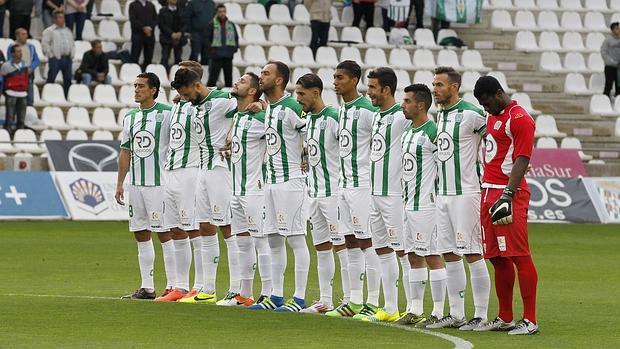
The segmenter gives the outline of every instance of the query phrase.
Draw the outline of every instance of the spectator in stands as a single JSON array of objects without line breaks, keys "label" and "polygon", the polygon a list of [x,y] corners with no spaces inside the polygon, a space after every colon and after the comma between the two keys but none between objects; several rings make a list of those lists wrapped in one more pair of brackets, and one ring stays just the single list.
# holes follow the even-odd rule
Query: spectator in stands
[{"label": "spectator in stands", "polygon": [[6,100],[6,118],[4,128],[8,130],[12,133],[17,129],[23,129],[27,105],[26,103],[29,80],[28,66],[22,60],[22,46],[17,42],[12,49],[12,54],[10,59],[1,66],[0,73],[4,78],[4,93]]},{"label": "spectator in stands", "polygon": [[43,52],[48,58],[49,69],[46,83],[54,83],[54,82],[59,71],[62,71],[63,77],[63,89],[66,96],[72,81],[72,61],[74,53],[74,41],[73,34],[65,25],[65,20],[64,11],[60,10],[56,10],[53,14],[54,24],[43,31],[42,38],[42,46]]},{"label": "spectator in stands", "polygon": [[161,64],[169,70],[169,61],[170,51],[174,49],[174,64],[178,64],[181,60],[183,46],[187,45],[187,38],[184,34],[182,28],[182,19],[177,4],[177,0],[168,0],[167,5],[161,8],[158,15],[158,24],[160,31],[160,36],[159,40],[162,47]]},{"label": "spectator in stands", "polygon": [[377,6],[381,9],[382,21],[382,27],[386,33],[389,33],[391,29],[394,25],[395,23],[389,18],[388,14],[389,4],[390,0],[379,0],[376,5]]},{"label": "spectator in stands", "polygon": [[157,13],[154,6],[150,1],[144,0],[134,0],[129,7],[129,18],[131,25],[132,36],[131,37],[131,55],[133,63],[139,63],[141,51],[144,50],[144,58],[142,66],[143,71],[152,61],[155,43],[154,31],[157,24]]},{"label": "spectator in stands", "polygon": [[5,14],[7,6],[6,7],[7,0],[0,0],[0,37],[4,37],[3,31],[4,25]]},{"label": "spectator in stands", "polygon": [[53,23],[53,12],[58,9],[62,9],[64,4],[64,0],[46,0],[43,4],[41,14],[43,23],[45,28],[50,27]]},{"label": "spectator in stands", "polygon": [[601,47],[601,54],[605,64],[604,70],[605,76],[605,81],[604,94],[611,98],[611,91],[612,85],[615,85],[615,93],[617,96],[620,92],[617,74],[618,74],[618,66],[620,63],[620,25],[617,21],[610,24],[611,33],[604,41]]},{"label": "spectator in stands", "polygon": [[9,0],[7,3],[7,8],[10,14],[9,19],[9,30],[11,38],[15,40],[15,32],[17,28],[25,28],[29,34],[31,19],[31,15],[33,8],[34,4],[33,0]]},{"label": "spectator in stands", "polygon": [[186,6],[184,11],[185,17],[184,23],[185,27],[184,31],[190,34],[191,46],[190,60],[198,61],[198,57],[200,56],[200,63],[203,65],[208,65],[209,56],[208,51],[209,43],[205,38],[209,25],[213,22],[215,5],[213,0],[191,0]]},{"label": "spectator in stands", "polygon": [[233,66],[232,62],[234,54],[239,48],[238,34],[234,24],[226,17],[226,7],[222,4],[218,4],[216,8],[217,15],[208,27],[206,40],[209,46],[209,52],[210,64],[208,86],[215,86],[222,68],[224,72],[225,87],[232,87],[232,70]]},{"label": "spectator in stands", "polygon": [[[5,56],[1,49],[0,52],[0,66],[6,62]],[[2,75],[0,75],[0,91],[3,91],[3,87],[4,79]]]},{"label": "spectator in stands", "polygon": [[310,47],[315,57],[316,57],[316,52],[320,46],[327,46],[331,17],[331,10],[332,0],[305,0],[304,3],[310,15],[310,21],[312,33]]},{"label": "spectator in stands", "polygon": [[[267,16],[268,15],[271,7],[274,4],[281,4],[281,0],[257,0],[257,3],[262,4],[265,8]],[[290,6],[289,7],[290,9]]]},{"label": "spectator in stands", "polygon": [[15,33],[16,39],[15,44],[10,45],[7,50],[7,55],[12,57],[12,47],[16,44],[22,46],[21,54],[22,60],[28,67],[29,79],[29,84],[27,100],[27,105],[32,106],[33,102],[34,71],[38,68],[41,63],[34,45],[28,42],[28,35],[27,31],[23,28],[18,28]]},{"label": "spectator in stands", "polygon": [[353,0],[352,2],[354,17],[352,25],[359,28],[362,17],[363,17],[366,23],[366,28],[369,28],[373,26],[374,18],[374,7],[377,0]]},{"label": "spectator in stands", "polygon": [[108,74],[109,67],[108,66],[108,58],[107,54],[103,52],[102,44],[100,40],[94,40],[91,44],[91,50],[85,52],[82,59],[80,66],[76,72],[76,77],[81,78],[81,82],[86,85],[90,85],[93,80],[95,83],[110,84],[111,82],[111,78]]},{"label": "spectator in stands", "polygon": [[75,40],[82,40],[82,34],[87,15],[87,6],[89,2],[95,0],[66,0],[64,9],[65,11],[65,17],[66,25],[72,32],[75,25]]},{"label": "spectator in stands", "polygon": [[424,28],[423,20],[424,18],[424,0],[411,0],[409,9],[409,13],[406,21],[404,27],[408,28],[409,24],[409,20],[411,16],[411,14],[414,8],[415,8],[415,15],[416,23],[415,27],[416,29],[420,28]]}]

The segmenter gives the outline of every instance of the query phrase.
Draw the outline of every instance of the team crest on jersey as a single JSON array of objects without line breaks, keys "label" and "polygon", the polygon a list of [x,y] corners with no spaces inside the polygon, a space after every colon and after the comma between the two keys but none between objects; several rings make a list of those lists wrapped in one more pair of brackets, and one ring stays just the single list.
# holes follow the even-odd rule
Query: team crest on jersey
[{"label": "team crest on jersey", "polygon": [[209,112],[212,108],[212,102],[210,101],[208,101],[204,103],[204,106],[205,112]]},{"label": "team crest on jersey", "polygon": [[499,121],[496,121],[493,127],[494,130],[499,130],[500,126],[501,128],[502,122],[498,120]]},{"label": "team crest on jersey", "polygon": [[280,110],[277,115],[277,117],[279,120],[283,120],[286,115],[286,112],[284,110]]},{"label": "team crest on jersey", "polygon": [[156,122],[162,122],[164,118],[163,114],[160,112],[158,112],[155,117]]},{"label": "team crest on jersey", "polygon": [[327,125],[327,121],[326,120],[322,120],[320,123],[319,127],[321,127],[319,128],[323,130],[325,129]]},{"label": "team crest on jersey", "polygon": [[244,124],[244,129],[248,130],[251,127],[252,121],[248,119]]},{"label": "team crest on jersey", "polygon": [[463,114],[461,113],[457,113],[457,115],[455,117],[455,121],[457,122],[461,122],[463,117]]},{"label": "team crest on jersey", "polygon": [[391,125],[393,123],[394,117],[393,115],[388,115],[386,119],[386,123],[387,125]]}]

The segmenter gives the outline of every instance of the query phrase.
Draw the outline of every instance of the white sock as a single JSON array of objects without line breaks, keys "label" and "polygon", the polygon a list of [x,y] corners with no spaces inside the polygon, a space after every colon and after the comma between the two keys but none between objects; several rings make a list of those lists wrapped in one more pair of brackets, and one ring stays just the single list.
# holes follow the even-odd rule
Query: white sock
[{"label": "white sock", "polygon": [[154,290],[153,269],[155,257],[155,254],[153,245],[152,240],[148,239],[150,240],[142,242],[137,242],[138,250],[138,254],[139,266],[141,277],[141,287],[150,291]]},{"label": "white sock", "polygon": [[447,288],[450,306],[450,315],[457,319],[461,319],[465,317],[464,308],[464,301],[466,285],[467,283],[464,265],[462,260],[454,262],[446,262]]},{"label": "white sock", "polygon": [[240,285],[239,262],[239,249],[237,243],[237,237],[233,235],[229,238],[225,240],[227,247],[227,251],[229,274],[229,292],[235,293],[239,293],[240,289]]},{"label": "white sock", "polygon": [[163,255],[164,265],[167,282],[166,285],[166,289],[173,288],[176,282],[176,267],[175,260],[174,245],[173,240],[168,240],[167,242],[161,243]]},{"label": "white sock", "polygon": [[194,265],[194,269],[195,273],[194,282],[192,289],[199,291],[203,288],[204,278],[203,266],[202,259],[202,236],[198,236],[190,239],[191,244],[193,249]]},{"label": "white sock", "polygon": [[390,253],[379,255],[378,257],[380,261],[381,269],[381,279],[383,287],[384,299],[384,310],[388,313],[398,312],[398,287],[399,267],[395,252],[390,252]]},{"label": "white sock", "polygon": [[287,264],[287,257],[285,245],[285,239],[283,236],[276,234],[269,234],[268,240],[271,251],[272,267],[271,271],[272,283],[272,295],[282,297],[284,294],[283,290],[284,286],[284,274]]},{"label": "white sock", "polygon": [[176,276],[177,278],[175,287],[181,289],[185,290],[189,290],[189,276],[192,258],[192,255],[189,238],[186,238],[181,240],[174,240],[175,255],[175,259],[177,270]]},{"label": "white sock", "polygon": [[423,306],[425,289],[428,276],[428,272],[426,267],[421,268],[411,269],[408,271],[409,276],[409,285],[411,296],[411,307],[410,311],[414,314],[418,315],[422,315],[424,312]]},{"label": "white sock", "polygon": [[490,290],[491,287],[489,273],[484,259],[469,264],[470,272],[470,278],[475,308],[475,313],[474,317],[479,317],[486,321],[487,319],[487,314]]},{"label": "white sock", "polygon": [[342,303],[348,303],[350,299],[351,290],[350,289],[350,283],[348,270],[348,266],[349,262],[347,249],[343,249],[336,252],[339,259],[341,277],[343,296]]},{"label": "white sock", "polygon": [[332,289],[333,279],[335,272],[335,263],[333,253],[331,249],[323,251],[317,251],[317,266],[319,283],[320,295],[320,302],[331,307],[332,305]]},{"label": "white sock", "polygon": [[256,252],[254,248],[254,244],[252,238],[249,236],[237,236],[237,243],[239,251],[239,273],[241,280],[240,295],[245,298],[251,297],[253,292],[254,266],[256,262]]},{"label": "white sock", "polygon": [[444,312],[445,294],[446,294],[447,280],[446,282],[447,275],[445,267],[440,269],[430,270],[431,293],[433,301],[433,309],[432,314],[440,320],[443,316]]},{"label": "white sock", "polygon": [[219,249],[218,234],[210,236],[202,236],[202,257],[204,277],[203,291],[208,294],[213,294],[216,290],[216,278],[218,265],[220,257],[220,251]]},{"label": "white sock", "polygon": [[261,280],[261,295],[271,296],[272,292],[272,276],[271,252],[268,241],[268,237],[254,237],[253,239],[255,248],[258,255],[258,264],[259,272]]},{"label": "white sock", "polygon": [[[367,289],[368,293],[366,302],[376,306],[380,305],[379,304],[379,296],[381,284],[381,264],[378,256],[374,248],[371,247],[364,250],[365,264],[366,271]],[[396,266],[398,267],[398,262],[396,262]],[[398,274],[398,270],[396,273]]]},{"label": "white sock", "polygon": [[[293,296],[299,299],[305,299],[305,295],[310,264],[310,256],[305,237],[304,235],[287,236],[288,245],[292,248],[295,259],[295,264],[294,268],[295,272],[295,291]],[[333,262],[333,255],[332,257],[332,264]]]},{"label": "white sock", "polygon": [[409,287],[410,283],[410,274],[411,266],[407,254],[403,255],[405,256],[398,257],[401,267],[402,282],[406,299],[406,313],[411,311],[410,307],[412,303],[412,297],[411,288]]},{"label": "white sock", "polygon": [[348,249],[347,248],[348,262],[349,260],[348,267],[350,286],[350,301],[355,304],[359,305],[364,303],[363,297],[364,271],[364,254],[360,248],[352,248]]}]

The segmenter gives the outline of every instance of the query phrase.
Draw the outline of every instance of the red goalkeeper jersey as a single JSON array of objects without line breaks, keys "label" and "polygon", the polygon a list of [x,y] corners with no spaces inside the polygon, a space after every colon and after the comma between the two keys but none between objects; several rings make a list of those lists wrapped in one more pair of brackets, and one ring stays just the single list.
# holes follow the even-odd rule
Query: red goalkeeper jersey
[{"label": "red goalkeeper jersey", "polygon": [[[489,188],[502,188],[506,186],[515,161],[521,155],[530,159],[534,143],[535,122],[528,112],[515,101],[513,101],[498,115],[489,115],[487,118],[487,132],[485,144],[483,186]],[[519,189],[528,190],[528,186],[524,177],[519,186]]]}]

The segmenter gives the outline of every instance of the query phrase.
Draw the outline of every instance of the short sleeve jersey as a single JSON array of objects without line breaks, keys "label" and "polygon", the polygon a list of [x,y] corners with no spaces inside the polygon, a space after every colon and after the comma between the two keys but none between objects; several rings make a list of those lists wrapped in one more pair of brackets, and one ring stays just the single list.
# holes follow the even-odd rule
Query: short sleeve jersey
[{"label": "short sleeve jersey", "polygon": [[202,129],[198,123],[196,116],[196,108],[190,103],[186,101],[181,101],[174,105],[171,114],[171,120],[169,146],[166,163],[166,170],[173,170],[181,168],[200,167],[200,148],[199,144],[205,136],[200,133]]},{"label": "short sleeve jersey", "polygon": [[371,164],[371,181],[372,195],[383,196],[402,196],[402,172],[401,157],[402,159],[401,137],[405,130],[411,123],[404,115],[401,108],[398,104],[395,104],[387,110],[375,113],[373,124],[370,156]]},{"label": "short sleeve jersey", "polygon": [[233,195],[238,196],[262,195],[264,190],[264,181],[262,169],[265,149],[265,141],[264,112],[253,113],[249,111],[245,111],[236,113],[233,119],[233,126],[231,134],[231,167],[233,180],[232,185]]},{"label": "short sleeve jersey", "polygon": [[311,113],[306,115],[307,123],[307,135],[306,140],[308,156],[309,173],[308,174],[308,192],[310,197],[328,197],[334,195],[337,190],[338,186],[339,151],[338,146],[338,111],[334,108],[330,106],[326,106],[319,112],[315,114]]},{"label": "short sleeve jersey", "polygon": [[293,98],[289,94],[285,94],[281,99],[274,103],[270,103],[265,114],[265,126],[266,148],[265,162],[267,166],[266,171],[266,182],[273,184],[286,182],[294,178],[304,178],[305,176],[301,170],[301,164],[306,121],[302,116],[303,112],[299,103]]},{"label": "short sleeve jersey", "polygon": [[195,105],[197,122],[196,125],[197,133],[200,137],[200,168],[210,170],[217,166],[228,167],[228,163],[220,158],[219,151],[225,144],[227,135],[232,125],[232,118],[236,110],[237,102],[228,92],[224,92],[220,90],[212,89],[206,97],[197,105]]},{"label": "short sleeve jersey", "polygon": [[435,204],[437,171],[436,154],[437,148],[435,142],[437,135],[437,127],[434,121],[430,119],[419,127],[408,126],[403,134],[401,143],[402,147],[403,189],[403,197],[406,210],[414,211],[435,210]]},{"label": "short sleeve jersey", "polygon": [[[515,101],[513,101],[498,115],[489,115],[487,119],[487,134],[485,142],[483,187],[505,187],[508,183],[509,179],[515,160],[520,156],[531,158],[534,142],[535,122],[528,112]],[[519,185],[520,189],[528,190],[528,186],[525,177]]]},{"label": "short sleeve jersey", "polygon": [[486,119],[481,109],[462,99],[457,103],[449,108],[438,111],[437,124],[438,131],[437,140],[437,155],[439,175],[439,195],[449,196],[458,195],[480,193],[480,177],[478,163],[478,151],[482,138],[486,133]]},{"label": "short sleeve jersey", "polygon": [[133,109],[127,113],[123,120],[123,128],[121,138],[121,148],[129,150],[131,154],[130,169],[130,180],[132,185],[139,186],[158,186],[163,185],[161,173],[165,165],[166,155],[168,148],[170,123],[171,119],[171,106],[166,104],[156,103],[151,108],[145,109],[137,108]]},{"label": "short sleeve jersey", "polygon": [[378,109],[371,104],[372,103],[361,95],[353,101],[344,103],[340,108],[339,113],[339,142],[340,164],[340,171],[339,188],[368,188],[370,185],[370,146],[372,127],[374,116]]}]

